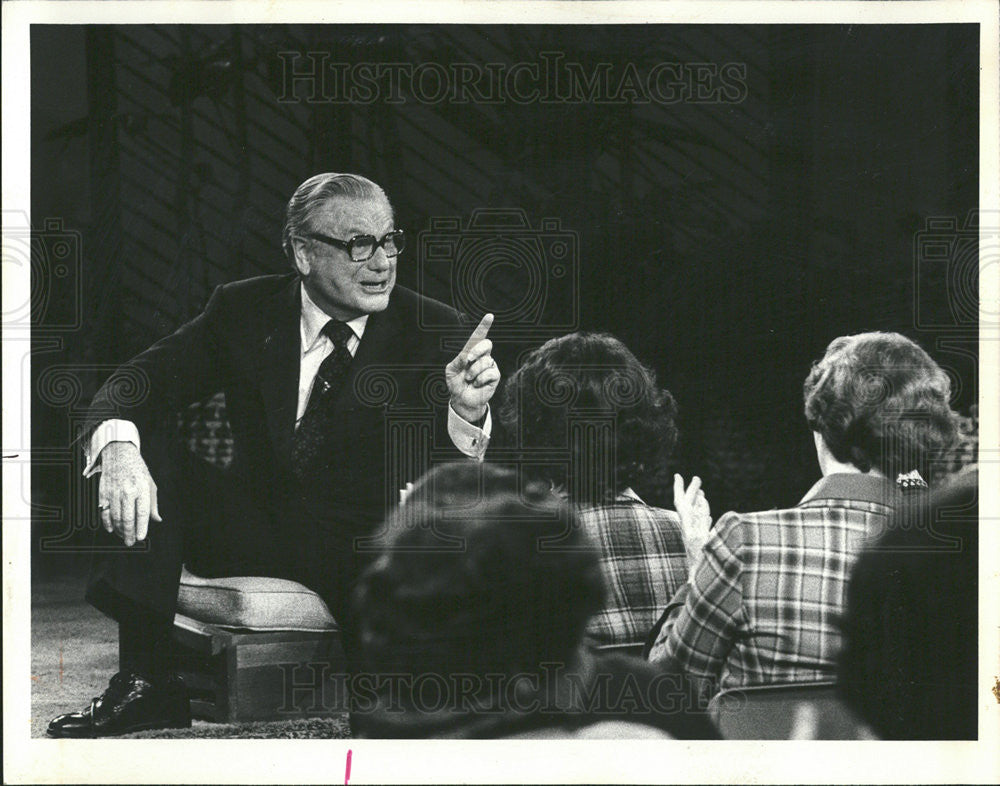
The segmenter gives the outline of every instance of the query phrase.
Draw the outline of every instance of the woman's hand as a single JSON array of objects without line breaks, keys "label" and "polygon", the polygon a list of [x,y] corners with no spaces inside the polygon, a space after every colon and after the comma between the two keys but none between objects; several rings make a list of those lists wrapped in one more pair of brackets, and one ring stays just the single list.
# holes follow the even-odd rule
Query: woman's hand
[{"label": "woman's hand", "polygon": [[689,564],[692,569],[703,547],[707,541],[712,523],[710,506],[701,488],[701,479],[697,476],[693,477],[686,490],[682,476],[674,474],[674,505],[680,519],[681,529]]}]

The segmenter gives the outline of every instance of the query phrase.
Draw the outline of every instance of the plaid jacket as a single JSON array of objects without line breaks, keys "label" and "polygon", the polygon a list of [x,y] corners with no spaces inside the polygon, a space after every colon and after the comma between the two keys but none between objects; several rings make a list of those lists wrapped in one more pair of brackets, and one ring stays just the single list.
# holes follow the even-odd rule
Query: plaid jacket
[{"label": "plaid jacket", "polygon": [[901,492],[888,480],[860,474],[834,474],[821,479],[795,508],[746,514],[728,513],[716,523],[699,559],[690,583],[683,586],[662,617],[666,619],[650,651],[649,660],[672,660],[687,673],[708,680],[712,690],[764,684],[832,680],[836,674],[835,659],[842,643],[838,620],[845,603],[847,583],[854,561],[866,543],[883,532]]},{"label": "plaid jacket", "polygon": [[602,550],[601,565],[607,593],[605,608],[591,619],[587,629],[588,636],[598,645],[642,643],[661,611],[687,579],[688,565],[678,519],[674,512],[647,505],[629,488],[617,497],[614,503],[600,507],[581,509],[578,514],[580,524]]}]

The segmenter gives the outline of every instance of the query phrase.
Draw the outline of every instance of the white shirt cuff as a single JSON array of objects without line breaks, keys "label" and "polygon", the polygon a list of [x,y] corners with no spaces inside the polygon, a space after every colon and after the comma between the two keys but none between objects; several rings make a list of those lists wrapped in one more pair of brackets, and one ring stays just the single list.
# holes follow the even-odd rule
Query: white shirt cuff
[{"label": "white shirt cuff", "polygon": [[98,462],[101,453],[108,444],[115,441],[130,442],[140,449],[140,440],[138,430],[135,424],[131,421],[116,419],[111,419],[102,422],[95,428],[88,443],[84,447],[85,462],[84,477],[89,478],[101,470]]},{"label": "white shirt cuff", "polygon": [[491,413],[488,405],[485,420],[481,428],[470,423],[459,416],[449,404],[448,411],[448,433],[455,447],[465,455],[478,461],[482,461],[489,443],[492,429]]}]

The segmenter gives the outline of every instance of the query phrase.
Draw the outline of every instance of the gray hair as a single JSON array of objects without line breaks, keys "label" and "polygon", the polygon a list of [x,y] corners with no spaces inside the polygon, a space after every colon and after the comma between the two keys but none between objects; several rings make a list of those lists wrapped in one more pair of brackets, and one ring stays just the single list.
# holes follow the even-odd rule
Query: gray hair
[{"label": "gray hair", "polygon": [[310,177],[297,188],[288,203],[286,209],[286,217],[282,235],[282,247],[289,261],[294,265],[294,254],[291,241],[293,236],[304,230],[313,210],[319,205],[332,198],[343,197],[358,200],[382,199],[392,208],[387,196],[381,187],[372,181],[360,175],[341,173],[322,173]]}]

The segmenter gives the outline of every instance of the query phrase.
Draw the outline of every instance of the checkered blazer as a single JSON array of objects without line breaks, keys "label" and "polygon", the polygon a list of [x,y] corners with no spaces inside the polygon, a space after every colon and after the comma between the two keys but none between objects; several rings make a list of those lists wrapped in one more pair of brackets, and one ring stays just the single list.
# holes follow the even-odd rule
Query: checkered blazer
[{"label": "checkered blazer", "polygon": [[581,509],[578,513],[579,524],[601,548],[601,566],[606,588],[606,606],[588,623],[587,634],[597,645],[642,643],[662,610],[687,579],[688,565],[678,518],[674,512],[647,505],[629,488],[611,504],[599,507]]},{"label": "checkered blazer", "polygon": [[901,497],[897,486],[888,480],[860,474],[834,474],[821,479],[795,508],[746,514],[726,513],[714,526],[689,582],[680,590],[661,618],[665,620],[648,656],[653,661],[674,659],[675,665],[693,676],[704,678],[712,690],[763,684],[833,680],[836,673],[835,659],[842,643],[838,620],[845,603],[847,582],[855,559],[866,543],[886,529],[889,515]]}]

